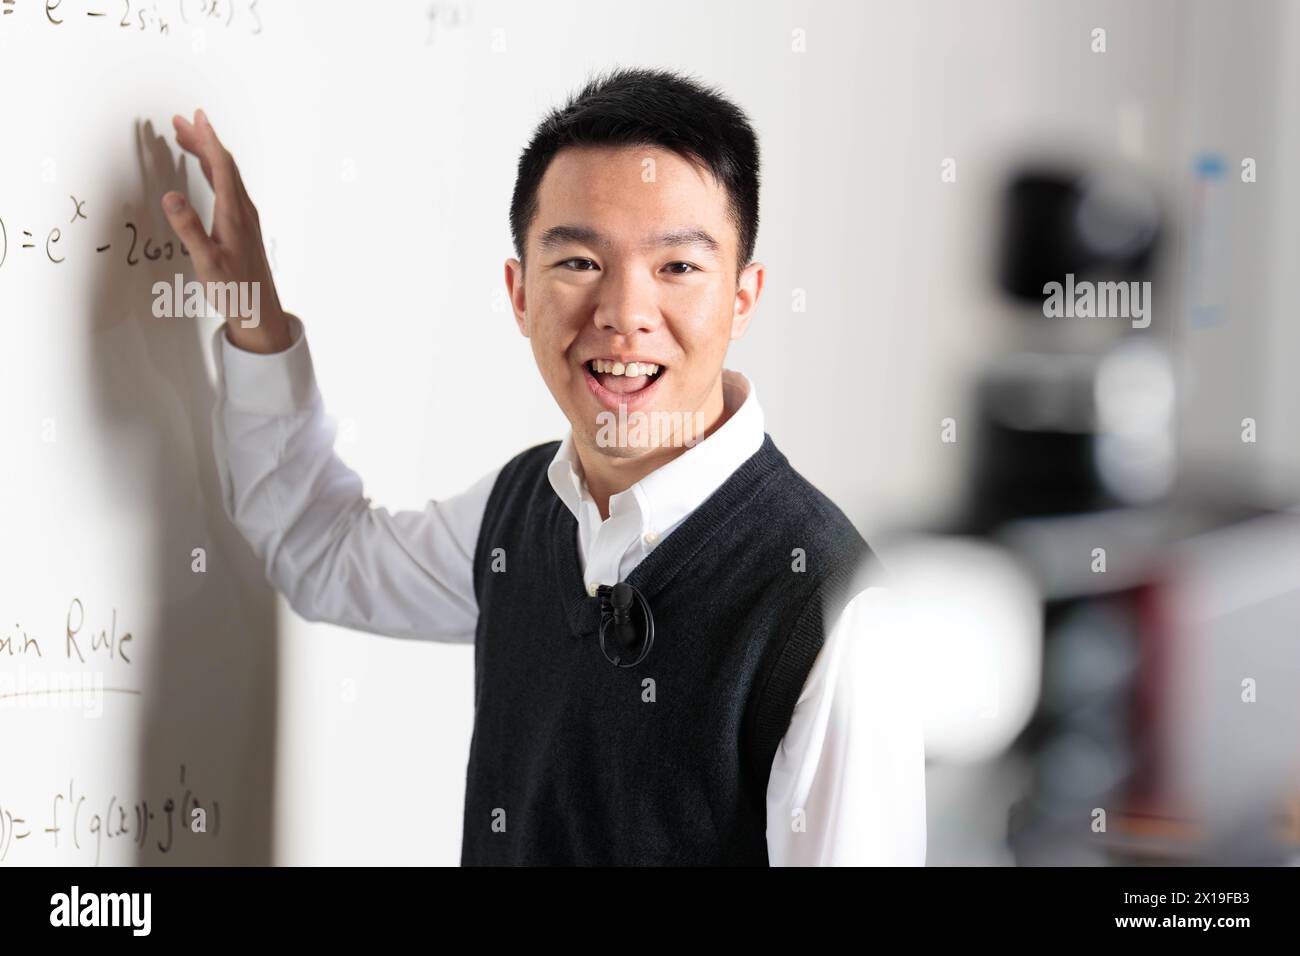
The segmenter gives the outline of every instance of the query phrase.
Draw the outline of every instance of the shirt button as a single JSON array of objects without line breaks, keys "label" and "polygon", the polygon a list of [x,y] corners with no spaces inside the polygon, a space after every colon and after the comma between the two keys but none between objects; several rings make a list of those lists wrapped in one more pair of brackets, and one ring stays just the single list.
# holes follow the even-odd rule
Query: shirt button
[{"label": "shirt button", "polygon": [[643,537],[644,543],[651,545],[655,544],[659,539],[659,535],[653,531],[645,534]]},{"label": "shirt button", "polygon": [[593,597],[597,595],[598,588],[598,584],[593,583],[589,586],[588,591],[589,595]]}]

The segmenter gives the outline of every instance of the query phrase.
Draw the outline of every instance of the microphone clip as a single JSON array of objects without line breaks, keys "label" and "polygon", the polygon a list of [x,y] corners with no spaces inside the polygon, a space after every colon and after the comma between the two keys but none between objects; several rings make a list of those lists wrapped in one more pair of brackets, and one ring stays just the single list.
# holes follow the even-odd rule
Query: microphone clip
[{"label": "microphone clip", "polygon": [[[641,591],[625,581],[610,585],[598,585],[597,594],[601,603],[601,621],[599,631],[600,649],[605,658],[616,666],[627,668],[637,665],[649,655],[654,639],[654,620],[648,603]],[[633,603],[639,607],[644,624],[643,636],[640,642],[639,651],[631,661],[622,660],[626,650],[636,646],[637,627],[633,619]],[[611,657],[609,644],[614,644],[615,652]]]}]

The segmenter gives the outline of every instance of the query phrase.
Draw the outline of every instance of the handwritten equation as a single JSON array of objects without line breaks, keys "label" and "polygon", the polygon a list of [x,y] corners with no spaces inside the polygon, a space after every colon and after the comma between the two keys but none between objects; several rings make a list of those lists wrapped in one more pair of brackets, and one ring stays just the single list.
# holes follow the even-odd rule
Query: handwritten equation
[{"label": "handwritten equation", "polygon": [[246,29],[249,34],[256,35],[262,32],[261,16],[257,9],[258,0],[161,0],[80,0],[0,0],[0,23],[21,8],[32,8],[34,16],[43,13],[45,21],[53,27],[67,27],[70,22],[90,20],[101,22],[107,26],[96,28],[107,29],[114,23],[117,28],[168,36],[174,23],[182,23],[192,27],[214,25],[229,29]]},{"label": "handwritten equation", "polygon": [[161,802],[147,800],[125,801],[115,794],[96,800],[79,790],[74,779],[70,780],[66,790],[55,793],[50,800],[47,815],[42,819],[31,817],[4,803],[0,793],[0,862],[5,862],[11,853],[44,841],[52,850],[88,854],[92,849],[94,865],[98,865],[105,849],[112,849],[115,841],[124,840],[140,850],[150,849],[165,854],[174,850],[181,839],[215,839],[220,833],[220,803],[214,798],[206,805],[186,783],[186,767],[181,763],[177,790],[183,789],[178,798],[175,794],[163,794]]},{"label": "handwritten equation", "polygon": [[[70,247],[65,244],[70,236],[82,234],[87,227],[77,227],[81,220],[89,221],[87,201],[70,194],[71,215],[66,223],[43,224],[36,230],[11,227],[0,212],[0,279],[6,262],[12,257],[16,259],[26,255],[56,265],[64,264]],[[160,238],[143,232],[135,222],[127,221],[122,226],[117,247],[127,266],[134,266],[143,261],[168,261],[178,256],[189,257],[188,249],[178,239]],[[104,254],[115,247],[112,241],[94,245],[95,254]]]}]

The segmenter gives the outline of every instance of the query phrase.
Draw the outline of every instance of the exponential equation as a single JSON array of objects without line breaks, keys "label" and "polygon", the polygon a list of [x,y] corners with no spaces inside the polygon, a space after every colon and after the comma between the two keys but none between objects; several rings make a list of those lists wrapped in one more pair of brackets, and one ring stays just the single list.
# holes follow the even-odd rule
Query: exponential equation
[{"label": "exponential equation", "polygon": [[136,266],[142,262],[165,261],[190,255],[184,244],[171,235],[153,235],[132,221],[127,221],[92,240],[89,234],[91,227],[81,225],[90,221],[87,201],[70,194],[66,220],[47,221],[42,223],[19,223],[8,220],[0,209],[0,282],[7,265],[14,266],[24,258],[57,266],[65,262],[71,255],[118,255],[127,266]]}]

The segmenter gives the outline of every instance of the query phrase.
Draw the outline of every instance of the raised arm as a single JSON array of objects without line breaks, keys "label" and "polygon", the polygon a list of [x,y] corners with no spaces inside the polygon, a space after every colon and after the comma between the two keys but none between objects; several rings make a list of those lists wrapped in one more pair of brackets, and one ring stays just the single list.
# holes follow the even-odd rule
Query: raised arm
[{"label": "raised arm", "polygon": [[423,510],[392,513],[369,505],[359,476],[334,453],[335,423],[327,416],[316,384],[305,329],[298,318],[282,310],[267,266],[257,216],[232,159],[201,111],[192,123],[176,117],[178,143],[197,157],[217,197],[210,234],[187,199],[174,191],[162,199],[169,221],[190,250],[200,282],[259,282],[259,321],[231,313],[213,338],[219,384],[212,431],[226,512],[263,561],[268,579],[302,617],[390,636],[472,642],[478,617],[471,568],[479,528],[496,472],[487,475],[462,494],[426,505]]}]

